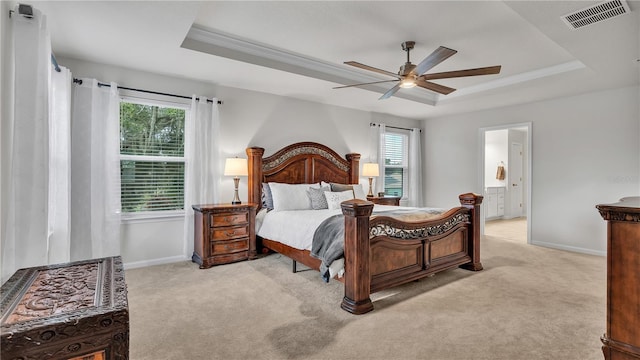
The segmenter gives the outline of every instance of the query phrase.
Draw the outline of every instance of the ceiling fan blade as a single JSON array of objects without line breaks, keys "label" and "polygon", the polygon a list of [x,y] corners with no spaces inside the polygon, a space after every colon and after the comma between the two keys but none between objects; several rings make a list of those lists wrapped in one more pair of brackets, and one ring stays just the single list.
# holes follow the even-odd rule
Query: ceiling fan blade
[{"label": "ceiling fan blade", "polygon": [[356,67],[367,70],[399,78],[401,77],[398,74],[376,68],[366,65],[353,61],[348,61],[343,63],[349,65]]},{"label": "ceiling fan blade", "polygon": [[415,75],[420,75],[424,73],[448,58],[453,55],[458,51],[441,46],[428,56],[413,69],[411,73]]},{"label": "ceiling fan blade", "polygon": [[429,90],[446,95],[456,90],[456,89],[437,84],[420,79],[416,79],[416,82],[415,80],[416,85]]},{"label": "ceiling fan blade", "polygon": [[386,99],[388,98],[395,94],[399,89],[400,87],[400,83],[399,83],[389,90],[378,99],[381,100]]},{"label": "ceiling fan blade", "polygon": [[462,70],[453,71],[436,73],[426,74],[420,76],[421,79],[428,80],[463,77],[483,75],[499,74],[501,69],[501,65],[488,67],[478,68]]},{"label": "ceiling fan blade", "polygon": [[333,87],[333,89],[338,89],[351,87],[367,85],[382,83],[400,81],[398,80],[382,80],[384,81],[379,81],[373,82],[356,84],[348,85],[343,86]]}]

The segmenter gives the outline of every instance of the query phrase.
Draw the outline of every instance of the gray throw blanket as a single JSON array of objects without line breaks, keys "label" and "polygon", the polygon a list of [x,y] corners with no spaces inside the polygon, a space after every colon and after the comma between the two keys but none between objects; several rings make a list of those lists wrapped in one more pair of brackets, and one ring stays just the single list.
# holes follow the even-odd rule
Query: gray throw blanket
[{"label": "gray throw blanket", "polygon": [[326,283],[330,281],[329,267],[334,261],[344,256],[344,215],[338,214],[330,217],[322,222],[316,230],[314,234],[311,252],[311,256],[321,260],[320,271],[321,276]]}]

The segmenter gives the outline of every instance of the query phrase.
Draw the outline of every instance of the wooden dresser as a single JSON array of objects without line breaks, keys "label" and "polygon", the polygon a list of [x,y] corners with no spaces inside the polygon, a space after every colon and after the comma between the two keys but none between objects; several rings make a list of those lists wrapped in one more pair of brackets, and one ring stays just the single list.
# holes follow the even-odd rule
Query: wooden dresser
[{"label": "wooden dresser", "polygon": [[255,223],[257,204],[235,204],[194,205],[194,250],[192,261],[198,263],[201,269],[209,268],[214,265],[224,264],[244,260],[256,258]]},{"label": "wooden dresser", "polygon": [[596,206],[602,216],[607,222],[607,315],[606,333],[602,336],[604,358],[608,360],[640,360],[640,197],[627,197],[614,204],[602,204]]},{"label": "wooden dresser", "polygon": [[389,196],[377,197],[373,196],[371,197],[367,196],[367,200],[372,202],[376,204],[387,205],[399,206],[400,198],[401,197],[395,196]]},{"label": "wooden dresser", "polygon": [[55,265],[20,269],[1,287],[1,359],[104,360],[129,359],[129,316],[126,286],[122,264],[119,256]]}]

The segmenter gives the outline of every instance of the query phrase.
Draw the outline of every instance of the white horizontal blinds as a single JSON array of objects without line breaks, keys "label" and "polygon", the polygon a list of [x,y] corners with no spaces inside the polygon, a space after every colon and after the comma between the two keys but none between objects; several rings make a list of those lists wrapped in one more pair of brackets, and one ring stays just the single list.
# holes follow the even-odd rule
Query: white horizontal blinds
[{"label": "white horizontal blinds", "polygon": [[385,143],[385,193],[388,195],[399,196],[403,196],[403,186],[405,182],[405,178],[407,163],[407,153],[408,137],[403,134],[387,132],[384,137]]},{"label": "white horizontal blinds", "polygon": [[183,109],[122,101],[120,109],[121,197],[122,211],[126,213],[157,211],[182,210],[184,206],[184,173],[185,169],[184,142],[185,110]]}]

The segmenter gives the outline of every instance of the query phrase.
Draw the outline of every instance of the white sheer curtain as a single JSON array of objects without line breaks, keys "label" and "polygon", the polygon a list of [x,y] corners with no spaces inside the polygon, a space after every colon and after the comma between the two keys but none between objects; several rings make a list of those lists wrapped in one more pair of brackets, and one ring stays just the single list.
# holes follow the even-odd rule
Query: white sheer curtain
[{"label": "white sheer curtain", "polygon": [[376,179],[375,190],[374,194],[376,197],[378,192],[384,192],[385,186],[385,162],[386,146],[384,137],[386,132],[386,124],[378,124],[378,133],[377,137],[378,141],[378,152],[377,161],[378,163],[380,176]]},{"label": "white sheer curtain", "polygon": [[2,119],[2,132],[10,135],[2,137],[7,143],[3,144],[2,229],[1,249],[2,257],[2,282],[9,278],[16,269],[33,266],[47,264],[48,260],[47,238],[49,169],[48,165],[49,149],[48,96],[51,66],[50,61],[51,47],[45,17],[35,8],[32,18],[25,18],[16,11],[10,20],[10,54],[14,56],[8,61],[14,65],[13,79],[8,79],[13,84],[13,115]]},{"label": "white sheer curtain", "polygon": [[119,100],[117,84],[111,82],[110,87],[99,87],[96,79],[82,79],[82,84],[74,87],[71,121],[71,260],[77,260],[118,255],[120,254],[120,176],[119,153]]},{"label": "white sheer curtain", "polygon": [[198,204],[209,204],[219,202],[219,187],[222,174],[219,147],[219,130],[220,124],[218,106],[216,97],[212,102],[207,102],[207,98],[200,96],[198,101],[193,95],[191,107],[185,128],[185,156],[186,160],[185,171],[185,201],[184,248],[185,256],[189,256],[193,253],[194,217],[192,206]]},{"label": "white sheer curtain", "polygon": [[49,127],[50,131],[49,142],[49,183],[48,206],[48,234],[47,238],[48,258],[48,264],[70,262],[70,152],[71,148],[70,129],[72,74],[67,68],[60,66],[60,72],[51,71],[51,80],[49,114]]},{"label": "white sheer curtain", "polygon": [[420,207],[424,205],[423,195],[422,172],[421,140],[421,132],[419,128],[412,128],[409,137],[409,149],[408,160],[409,164],[408,195],[408,206]]}]

